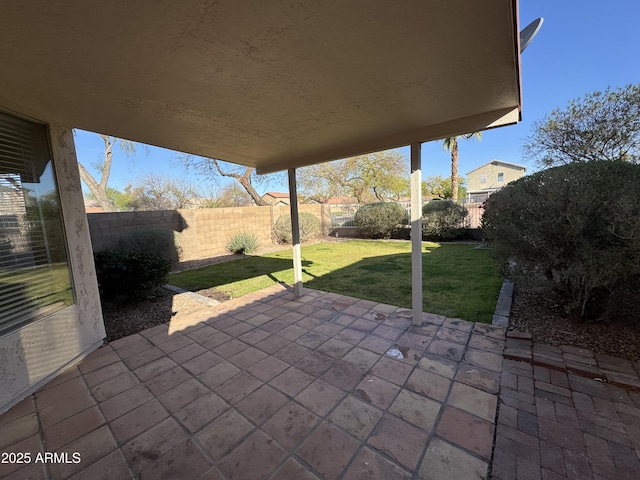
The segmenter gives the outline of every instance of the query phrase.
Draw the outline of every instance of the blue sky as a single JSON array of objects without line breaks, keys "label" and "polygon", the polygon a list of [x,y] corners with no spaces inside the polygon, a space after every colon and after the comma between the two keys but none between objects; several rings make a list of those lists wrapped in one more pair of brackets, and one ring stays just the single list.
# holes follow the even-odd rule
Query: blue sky
[{"label": "blue sky", "polygon": [[[640,82],[640,37],[637,33],[640,19],[640,2],[636,0],[618,0],[611,2],[592,0],[520,0],[520,20],[521,29],[537,17],[544,17],[544,24],[540,32],[522,56],[523,120],[517,125],[486,131],[481,141],[469,140],[460,142],[459,170],[462,175],[493,159],[526,165],[528,173],[536,167],[522,158],[522,142],[532,131],[532,124],[556,108],[562,108],[571,100],[597,90],[603,90],[610,86],[614,88]],[[196,175],[186,173],[176,161],[176,152],[149,146],[148,153],[139,148],[134,158],[128,159],[120,152],[116,152],[109,185],[121,189],[137,177],[152,173],[179,174],[197,180]],[[440,141],[423,144],[423,176],[436,175],[450,176],[450,158],[448,152],[442,150]],[[103,153],[103,143],[97,135],[79,130],[75,137],[78,159],[92,171],[91,164],[101,160]],[[257,187],[260,193],[269,190],[286,191],[286,183],[271,182]],[[409,157],[409,148],[404,148],[404,153]]]}]

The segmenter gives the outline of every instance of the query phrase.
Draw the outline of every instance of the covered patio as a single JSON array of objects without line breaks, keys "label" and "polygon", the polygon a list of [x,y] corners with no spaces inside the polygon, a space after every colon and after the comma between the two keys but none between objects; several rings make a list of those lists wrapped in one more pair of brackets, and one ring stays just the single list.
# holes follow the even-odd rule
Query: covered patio
[{"label": "covered patio", "polygon": [[[1,274],[10,279],[0,283],[7,300],[0,315],[0,353],[9,360],[0,364],[0,377],[9,379],[0,391],[0,410],[6,410],[96,349],[105,337],[73,137],[74,127],[255,168],[258,174],[288,170],[290,192],[296,296],[303,294],[297,210],[296,168],[411,144],[412,320],[417,327],[422,323],[421,205],[422,142],[518,123],[521,116],[520,31],[517,0],[473,1],[412,0],[399,6],[382,0],[370,1],[365,5],[340,2],[217,2],[194,0],[169,3],[88,0],[84,2],[46,5],[24,2],[8,2],[0,19],[0,43],[7,46],[0,54],[3,72],[0,78],[0,184],[19,200],[7,207],[25,233],[35,229],[25,221],[27,204],[39,217],[47,200],[55,207],[57,242],[54,252],[50,238],[27,236],[25,252],[9,252],[22,263],[11,263]],[[45,299],[24,294],[25,286],[38,282],[48,286],[60,284],[51,276],[52,267],[69,281]],[[34,280],[31,269],[35,260],[51,278]],[[34,165],[44,165],[43,179]]]},{"label": "covered patio", "polygon": [[[89,0],[47,4],[7,2],[0,17],[1,71],[0,80],[0,173],[20,198],[34,205],[46,195],[57,208],[60,236],[55,265],[66,279],[63,301],[23,295],[9,304],[12,322],[0,321],[0,407],[0,446],[4,452],[49,453],[50,463],[0,463],[0,476],[15,478],[255,478],[485,478],[490,461],[504,330],[422,313],[421,214],[422,142],[517,123],[521,114],[518,0],[467,1],[413,0],[399,5],[381,0],[365,2],[213,2],[206,0],[143,2]],[[256,168],[258,174],[288,169],[296,277],[292,292],[276,289],[230,302],[187,323],[158,327],[101,347],[105,335],[73,139],[74,127]],[[413,309],[408,310],[302,289],[298,234],[295,169],[303,166],[406,145],[411,145],[413,257]],[[40,263],[47,268],[54,264],[48,242],[42,241]],[[48,191],[32,166],[46,164]],[[7,269],[12,274],[30,273],[31,264]],[[6,291],[24,290],[12,279]]]},{"label": "covered patio", "polygon": [[[123,478],[178,479],[412,479],[486,478],[491,459],[505,335],[503,328],[424,314],[422,327],[411,326],[411,310],[308,289],[300,299],[284,287],[276,286],[191,315],[179,322],[161,325],[103,346],[0,417],[0,448],[4,452],[30,452],[32,464],[0,464],[0,478],[106,479]],[[34,462],[38,452],[55,452],[68,460],[48,463]]]}]

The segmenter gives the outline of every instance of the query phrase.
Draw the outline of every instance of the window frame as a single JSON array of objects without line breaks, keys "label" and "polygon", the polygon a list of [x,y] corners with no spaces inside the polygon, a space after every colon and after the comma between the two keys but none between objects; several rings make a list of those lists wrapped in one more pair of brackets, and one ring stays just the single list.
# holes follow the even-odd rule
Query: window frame
[{"label": "window frame", "polygon": [[4,218],[3,224],[8,227],[10,223],[17,223],[17,228],[2,228],[6,242],[0,256],[0,292],[4,298],[0,300],[0,337],[47,317],[73,305],[77,305],[77,293],[75,289],[59,181],[56,171],[49,126],[44,123],[0,109],[0,173],[0,186],[4,186],[4,198],[0,198],[0,213]]}]

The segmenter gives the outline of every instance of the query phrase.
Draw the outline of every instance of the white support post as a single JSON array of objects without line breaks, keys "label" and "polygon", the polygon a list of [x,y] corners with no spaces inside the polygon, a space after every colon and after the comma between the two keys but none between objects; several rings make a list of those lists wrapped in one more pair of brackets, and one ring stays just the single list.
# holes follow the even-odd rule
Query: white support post
[{"label": "white support post", "polygon": [[298,212],[298,202],[295,169],[288,169],[289,192],[292,234],[293,254],[294,280],[294,292],[296,298],[301,297],[303,292],[302,271],[300,244],[299,219]]},{"label": "white support post", "polygon": [[412,265],[412,321],[413,325],[422,325],[422,319],[423,287],[422,282],[422,182],[421,163],[421,143],[415,143],[411,145],[411,229],[412,251],[411,261]]}]

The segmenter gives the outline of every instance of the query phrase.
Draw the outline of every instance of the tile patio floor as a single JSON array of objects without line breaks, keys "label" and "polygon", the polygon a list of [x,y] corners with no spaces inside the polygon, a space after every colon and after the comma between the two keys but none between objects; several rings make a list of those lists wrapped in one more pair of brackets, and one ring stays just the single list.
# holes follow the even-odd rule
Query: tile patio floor
[{"label": "tile patio floor", "polygon": [[[485,479],[491,461],[505,329],[426,314],[422,327],[411,327],[411,311],[339,295],[310,290],[299,300],[282,287],[274,287],[220,305],[217,309],[192,315],[178,324],[162,325],[104,346],[0,417],[0,452],[29,452],[34,461],[39,451],[69,455],[66,463],[0,464],[0,477],[15,479],[146,479],[342,479]],[[385,353],[396,347],[402,359]],[[73,464],[76,451],[81,461]]]}]

